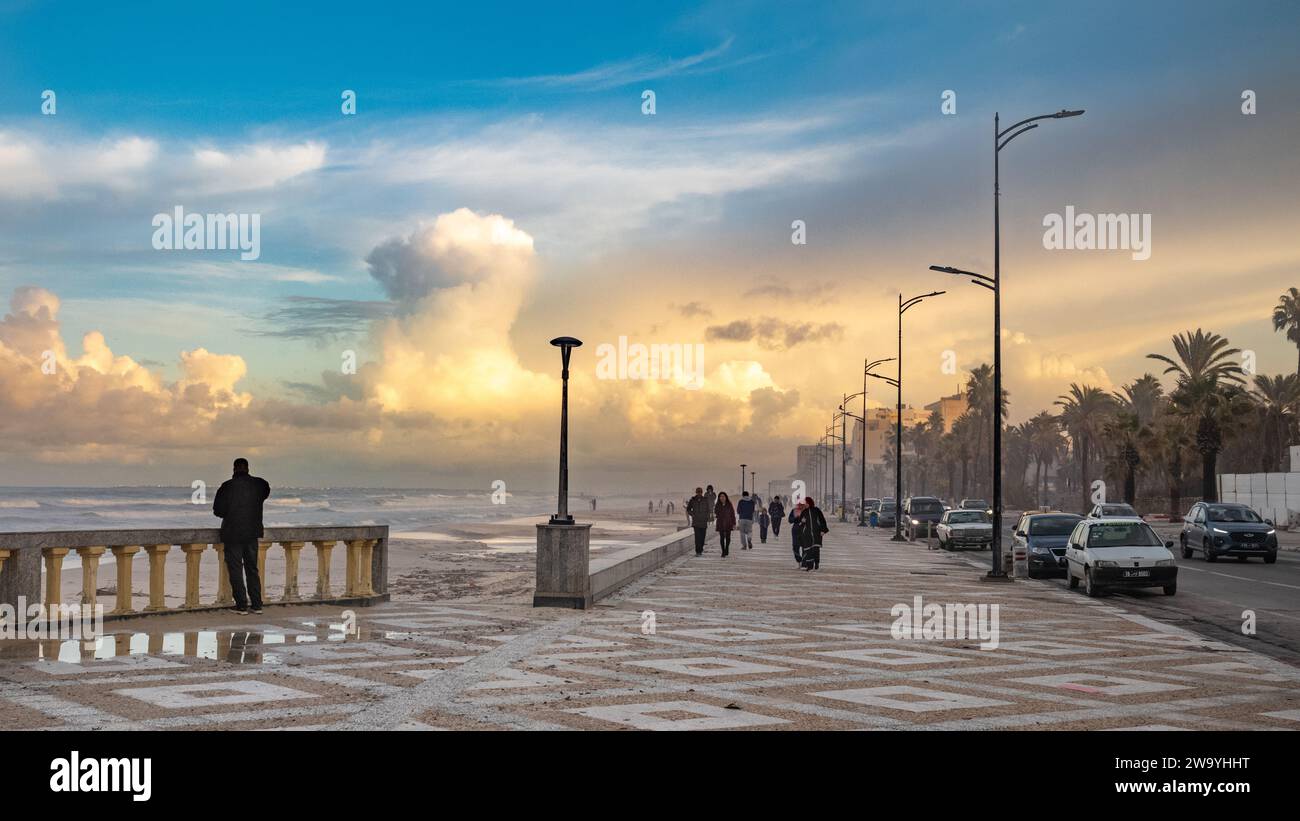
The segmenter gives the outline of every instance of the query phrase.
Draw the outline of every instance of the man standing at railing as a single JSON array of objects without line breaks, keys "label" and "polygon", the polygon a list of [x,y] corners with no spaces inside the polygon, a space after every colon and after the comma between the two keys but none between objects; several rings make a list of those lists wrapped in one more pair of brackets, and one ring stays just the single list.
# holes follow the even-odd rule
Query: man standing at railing
[{"label": "man standing at railing", "polygon": [[258,541],[263,535],[263,504],[270,494],[270,485],[263,478],[250,476],[248,460],[239,458],[234,461],[232,478],[221,485],[214,500],[213,513],[222,519],[221,538],[224,545],[224,556],[230,578],[232,593],[238,614],[247,615],[250,604],[253,613],[262,614],[262,589],[258,569]]}]

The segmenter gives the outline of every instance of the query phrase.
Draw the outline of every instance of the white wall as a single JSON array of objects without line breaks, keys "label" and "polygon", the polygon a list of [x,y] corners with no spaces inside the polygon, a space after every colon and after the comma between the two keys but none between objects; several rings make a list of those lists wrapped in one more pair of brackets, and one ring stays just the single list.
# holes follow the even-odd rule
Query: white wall
[{"label": "white wall", "polygon": [[1221,501],[1242,503],[1254,508],[1261,516],[1283,526],[1300,526],[1300,472],[1284,473],[1220,474],[1218,478],[1219,486],[1219,497]]}]

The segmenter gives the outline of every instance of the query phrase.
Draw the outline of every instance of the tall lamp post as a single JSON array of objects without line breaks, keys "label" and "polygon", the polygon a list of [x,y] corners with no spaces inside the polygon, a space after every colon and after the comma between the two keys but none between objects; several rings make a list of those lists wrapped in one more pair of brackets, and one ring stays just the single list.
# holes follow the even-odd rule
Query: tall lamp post
[{"label": "tall lamp post", "polygon": [[557,337],[550,342],[562,351],[562,394],[557,512],[545,523],[537,523],[536,578],[533,607],[560,607],[586,609],[592,607],[593,599],[590,578],[590,523],[577,524],[568,511],[568,388],[569,368],[572,349],[582,345],[581,341],[572,337]]},{"label": "tall lamp post", "polygon": [[895,532],[892,541],[905,541],[902,532],[902,461],[901,456],[903,447],[901,379],[902,375],[902,315],[910,308],[928,298],[944,294],[947,291],[935,291],[904,300],[900,292],[899,296],[898,317],[898,340],[897,367],[898,377],[893,383],[897,391],[896,416],[896,440],[895,444],[896,456]]},{"label": "tall lamp post", "polygon": [[742,495],[745,489],[745,468],[748,466],[744,463],[740,463],[740,476],[742,483],[741,491]]},{"label": "tall lamp post", "polygon": [[572,337],[559,337],[551,340],[550,344],[560,348],[562,353],[562,405],[560,439],[560,455],[558,489],[558,511],[550,519],[550,524],[573,524],[575,519],[569,514],[567,497],[568,489],[568,422],[567,411],[569,368],[572,349],[583,344],[580,340]]},{"label": "tall lamp post", "polygon": [[751,492],[752,497],[757,495],[756,471],[750,471],[751,480],[750,484]]},{"label": "tall lamp post", "polygon": [[992,290],[994,303],[993,428],[992,450],[993,454],[993,534],[990,578],[1006,579],[1006,570],[1002,565],[1002,455],[1001,444],[1003,400],[1001,360],[1000,325],[1000,152],[1015,138],[1037,127],[1040,120],[1069,118],[1082,115],[1084,110],[1063,110],[1059,112],[1027,118],[1004,129],[1000,129],[1000,113],[995,113],[993,134],[994,162],[994,269],[992,277],[946,266],[930,266],[934,270],[971,278],[972,283]]},{"label": "tall lamp post", "polygon": [[[867,424],[866,416],[867,406],[867,376],[875,376],[879,378],[884,378],[870,372],[872,368],[889,361],[894,361],[894,357],[872,361],[864,360],[863,383],[863,388],[861,392],[846,396],[840,410],[861,423],[863,427],[861,442],[859,526],[866,526],[865,506],[866,454]],[[845,407],[848,401],[860,395],[862,400],[862,416],[857,416],[848,412]]]}]

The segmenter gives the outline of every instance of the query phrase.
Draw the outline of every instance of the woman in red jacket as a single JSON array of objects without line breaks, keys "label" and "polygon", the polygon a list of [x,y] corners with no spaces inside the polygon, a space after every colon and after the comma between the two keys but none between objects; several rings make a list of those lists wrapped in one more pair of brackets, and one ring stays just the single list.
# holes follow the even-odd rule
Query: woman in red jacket
[{"label": "woman in red jacket", "polygon": [[719,537],[722,557],[728,557],[731,533],[737,522],[735,510],[727,494],[723,492],[718,495],[715,510],[716,527]]}]

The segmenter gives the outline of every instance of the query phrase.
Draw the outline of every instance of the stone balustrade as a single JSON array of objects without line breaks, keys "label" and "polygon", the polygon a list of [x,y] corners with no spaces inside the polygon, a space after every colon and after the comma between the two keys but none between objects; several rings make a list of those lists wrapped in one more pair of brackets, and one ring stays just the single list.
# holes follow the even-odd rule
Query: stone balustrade
[{"label": "stone balustrade", "polygon": [[[117,578],[115,602],[104,602],[106,620],[147,613],[182,612],[230,607],[234,604],[224,558],[224,549],[218,529],[163,529],[159,530],[113,530],[0,533],[0,604],[43,603],[47,608],[62,603],[63,563],[74,552],[81,562],[81,595],[78,604],[96,606],[100,562],[113,561]],[[264,604],[322,603],[364,605],[387,600],[388,526],[338,527],[268,527],[258,549],[258,570],[263,583]],[[185,562],[184,603],[177,608],[166,604],[167,562],[177,547]],[[135,609],[132,597],[136,554],[143,552],[147,555],[148,603],[142,610]],[[306,593],[300,588],[299,569],[302,550],[309,545],[316,551],[317,578],[314,590]],[[283,589],[278,599],[267,598],[267,560],[282,557],[285,576]],[[203,601],[200,593],[205,563],[209,550],[214,556],[207,572],[217,574],[216,595],[209,601]],[[331,560],[335,547],[341,543],[346,551],[345,577],[338,581],[331,578]]]}]

